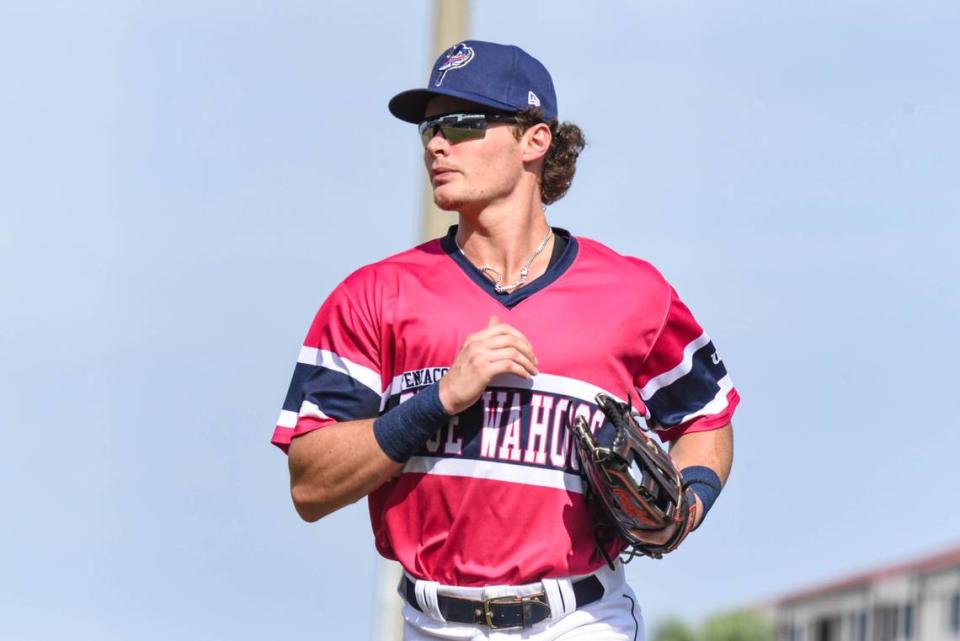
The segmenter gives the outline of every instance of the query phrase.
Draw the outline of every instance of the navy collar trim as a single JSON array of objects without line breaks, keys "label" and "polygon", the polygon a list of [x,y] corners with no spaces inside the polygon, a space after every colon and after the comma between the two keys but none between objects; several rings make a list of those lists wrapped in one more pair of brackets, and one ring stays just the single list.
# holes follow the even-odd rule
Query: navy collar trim
[{"label": "navy collar trim", "polygon": [[573,263],[579,251],[579,247],[575,238],[565,229],[553,227],[554,233],[567,239],[567,245],[557,260],[549,266],[545,273],[528,284],[509,294],[498,294],[490,280],[474,265],[463,254],[457,246],[455,238],[458,226],[454,225],[449,228],[447,235],[440,239],[441,247],[448,255],[475,284],[508,309],[511,309],[524,300],[547,287],[565,273]]}]

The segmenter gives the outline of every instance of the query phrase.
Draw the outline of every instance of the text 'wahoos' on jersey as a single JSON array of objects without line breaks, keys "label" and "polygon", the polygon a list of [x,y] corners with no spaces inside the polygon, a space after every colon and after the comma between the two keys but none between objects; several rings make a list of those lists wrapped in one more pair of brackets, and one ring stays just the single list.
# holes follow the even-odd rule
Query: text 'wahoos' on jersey
[{"label": "text 'wahoos' on jersey", "polygon": [[[577,416],[584,416],[595,434],[605,421],[603,413],[596,404],[567,396],[533,389],[501,388],[493,386],[486,390],[475,405],[450,420],[421,450],[420,456],[485,460],[549,468],[574,473],[580,468],[571,443],[573,422]],[[422,388],[438,381],[449,368],[426,368],[401,374],[402,390],[387,401],[384,412],[412,397]]]}]

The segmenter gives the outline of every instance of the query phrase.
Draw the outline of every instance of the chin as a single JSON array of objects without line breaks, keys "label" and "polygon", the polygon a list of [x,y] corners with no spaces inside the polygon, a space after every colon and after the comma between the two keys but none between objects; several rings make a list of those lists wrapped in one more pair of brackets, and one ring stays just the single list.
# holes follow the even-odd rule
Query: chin
[{"label": "chin", "polygon": [[463,206],[468,204],[469,200],[455,193],[452,193],[452,190],[446,190],[442,188],[435,188],[433,192],[433,199],[436,206],[442,210],[449,211],[454,211],[458,210]]},{"label": "chin", "polygon": [[439,199],[435,197],[434,200],[435,205],[441,210],[446,211],[458,211],[460,207],[461,203],[453,201],[443,200]]}]

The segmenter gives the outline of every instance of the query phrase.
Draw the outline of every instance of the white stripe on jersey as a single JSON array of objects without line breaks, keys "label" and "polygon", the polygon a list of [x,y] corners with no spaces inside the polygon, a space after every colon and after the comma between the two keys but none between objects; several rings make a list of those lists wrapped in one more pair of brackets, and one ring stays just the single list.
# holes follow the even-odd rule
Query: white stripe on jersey
[{"label": "white stripe on jersey", "polygon": [[447,476],[476,478],[526,484],[583,494],[583,478],[578,474],[567,473],[562,470],[541,468],[493,461],[457,458],[413,457],[406,462],[403,473],[420,473]]},{"label": "white stripe on jersey", "polygon": [[277,422],[277,426],[289,429],[295,429],[299,418],[304,417],[316,418],[323,420],[328,420],[331,418],[323,412],[317,405],[309,401],[303,400],[299,413],[287,410],[281,410],[280,415]]},{"label": "white stripe on jersey", "polygon": [[304,400],[299,411],[299,417],[306,417],[315,418],[323,420],[328,420],[331,418],[320,410],[318,406],[310,401]]},{"label": "white stripe on jersey", "polygon": [[729,402],[727,396],[729,392],[733,387],[732,380],[728,374],[718,381],[719,389],[714,398],[701,409],[699,411],[686,415],[681,419],[680,424],[688,422],[701,416],[720,414],[727,408]]},{"label": "white stripe on jersey", "polygon": [[298,416],[296,412],[285,410],[281,410],[280,415],[277,422],[277,426],[291,429],[296,427]]},{"label": "white stripe on jersey", "polygon": [[641,397],[644,401],[649,400],[658,390],[671,384],[690,372],[693,367],[693,356],[695,352],[710,342],[710,338],[705,331],[701,336],[695,339],[684,348],[682,360],[678,365],[664,373],[657,376],[649,381],[642,389],[638,390]]},{"label": "white stripe on jersey", "polygon": [[[622,398],[590,383],[573,378],[556,375],[541,373],[529,379],[512,374],[503,374],[497,376],[488,384],[488,388],[528,389],[573,398],[594,404],[597,393],[602,393],[621,402],[626,402]],[[403,388],[403,375],[395,377],[382,398],[381,409],[386,406],[386,401],[393,395],[400,393]]]},{"label": "white stripe on jersey", "polygon": [[621,402],[626,402],[622,398],[590,383],[573,378],[556,375],[541,373],[529,379],[512,374],[503,374],[495,377],[487,387],[503,387],[515,389],[530,389],[578,399],[590,403],[596,403],[595,397],[598,393],[602,393]]},{"label": "white stripe on jersey", "polygon": [[379,396],[382,392],[380,374],[369,368],[346,359],[331,351],[304,346],[300,350],[298,358],[299,363],[318,366],[347,375],[370,389]]}]

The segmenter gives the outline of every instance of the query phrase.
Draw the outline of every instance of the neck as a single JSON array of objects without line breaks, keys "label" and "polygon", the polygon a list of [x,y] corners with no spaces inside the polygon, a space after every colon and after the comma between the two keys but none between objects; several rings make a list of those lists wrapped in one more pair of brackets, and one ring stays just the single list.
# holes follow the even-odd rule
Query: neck
[{"label": "neck", "polygon": [[[518,281],[521,269],[550,231],[542,204],[537,193],[529,203],[510,202],[492,203],[477,211],[462,209],[459,213],[459,224],[456,240],[467,258],[477,266],[487,265],[502,273],[504,285]],[[553,241],[552,237],[542,252],[534,259],[529,268],[528,282],[541,275],[547,268]]]}]

